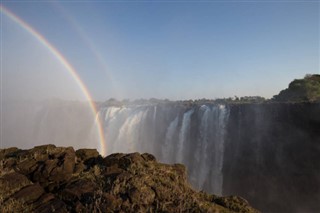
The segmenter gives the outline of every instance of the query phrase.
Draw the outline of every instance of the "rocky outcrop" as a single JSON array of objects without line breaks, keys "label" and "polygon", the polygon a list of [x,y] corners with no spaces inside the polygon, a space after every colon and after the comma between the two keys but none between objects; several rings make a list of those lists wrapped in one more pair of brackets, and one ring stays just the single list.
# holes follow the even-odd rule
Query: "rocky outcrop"
[{"label": "rocky outcrop", "polygon": [[242,198],[234,196],[226,197],[220,197],[202,192],[197,192],[191,188],[187,181],[186,170],[184,166],[180,164],[169,165],[158,163],[153,155],[136,153],[128,154],[113,154],[104,158],[95,150],[89,149],[81,149],[76,151],[71,147],[64,148],[51,145],[44,145],[28,150],[21,150],[17,148],[0,149],[0,212],[132,212],[257,212]]}]

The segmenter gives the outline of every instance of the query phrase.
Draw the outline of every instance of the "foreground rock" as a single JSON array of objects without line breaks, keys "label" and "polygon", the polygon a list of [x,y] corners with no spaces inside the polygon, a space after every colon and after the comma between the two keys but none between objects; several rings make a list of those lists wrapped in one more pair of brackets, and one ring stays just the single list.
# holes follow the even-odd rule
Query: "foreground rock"
[{"label": "foreground rock", "polygon": [[115,154],[102,158],[96,150],[88,149],[83,149],[75,151],[72,147],[64,148],[51,145],[44,145],[28,150],[23,150],[12,148],[0,150],[0,212],[257,212],[242,198],[234,196],[222,197],[194,191],[187,181],[185,167],[180,164],[170,165],[158,163],[152,155],[135,153],[129,154]]}]

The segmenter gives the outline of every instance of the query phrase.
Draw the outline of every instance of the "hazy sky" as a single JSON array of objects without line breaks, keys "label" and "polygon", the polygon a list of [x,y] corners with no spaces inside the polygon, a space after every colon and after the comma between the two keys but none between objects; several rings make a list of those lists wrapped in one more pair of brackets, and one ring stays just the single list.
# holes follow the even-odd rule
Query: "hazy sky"
[{"label": "hazy sky", "polygon": [[[63,54],[74,67],[96,100],[103,100],[113,97],[120,99],[125,98],[156,98],[183,99],[211,98],[252,95],[271,97],[286,87],[291,80],[304,77],[306,73],[320,73],[319,59],[320,1],[245,1],[241,2],[205,1],[139,1],[135,2],[123,1],[81,1],[39,2],[3,1],[3,5],[38,31]],[[75,93],[75,84],[66,71],[44,47],[28,33],[2,14],[2,28],[3,80],[8,82],[7,92],[21,84],[22,79],[28,79],[28,87],[36,87],[38,91],[44,91],[47,83],[38,84],[49,76],[52,85],[47,91],[55,91],[52,96],[71,97]],[[15,91],[21,93],[23,89]]]}]

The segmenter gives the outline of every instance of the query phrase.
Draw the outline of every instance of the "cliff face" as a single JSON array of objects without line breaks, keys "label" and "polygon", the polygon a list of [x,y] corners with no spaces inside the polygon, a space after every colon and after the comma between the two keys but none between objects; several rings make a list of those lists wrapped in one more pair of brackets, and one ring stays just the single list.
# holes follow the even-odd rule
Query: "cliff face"
[{"label": "cliff face", "polygon": [[231,194],[235,193],[245,197],[252,203],[267,212],[317,212],[320,208],[320,104],[302,103],[288,104],[282,103],[277,104],[247,104],[230,106],[230,114],[227,129],[224,157],[224,163],[223,172],[224,176],[223,189],[224,194]]},{"label": "cliff face", "polygon": [[110,106],[101,110],[108,141],[109,152],[128,152],[132,150],[146,151],[155,155],[160,161],[170,163],[178,162],[184,164],[188,168],[190,181],[195,188],[211,193],[222,195],[238,194],[248,199],[250,203],[265,212],[316,212],[320,207],[320,145],[320,103],[276,103],[247,104],[240,103],[224,105],[211,103],[201,104],[194,103],[189,105],[183,104],[166,105],[162,104],[141,106],[115,107]]},{"label": "cliff face", "polygon": [[257,212],[243,198],[232,196],[226,198],[195,191],[188,185],[185,167],[180,164],[169,165],[158,163],[153,155],[136,153],[128,154],[115,154],[102,158],[96,150],[84,149],[75,151],[72,147],[64,148],[51,145],[44,145],[28,150],[23,150],[12,148],[0,150],[0,212],[187,212]]}]

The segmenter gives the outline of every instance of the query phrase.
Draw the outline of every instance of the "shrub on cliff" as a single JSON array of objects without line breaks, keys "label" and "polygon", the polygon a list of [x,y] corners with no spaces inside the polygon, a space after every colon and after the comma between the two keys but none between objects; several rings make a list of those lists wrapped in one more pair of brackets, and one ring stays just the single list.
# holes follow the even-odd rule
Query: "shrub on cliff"
[{"label": "shrub on cliff", "polygon": [[308,74],[303,78],[305,79],[296,79],[290,83],[287,89],[283,90],[277,95],[276,94],[273,98],[274,101],[296,102],[307,101],[313,102],[318,101],[320,101],[320,75],[315,74],[313,75]]}]

